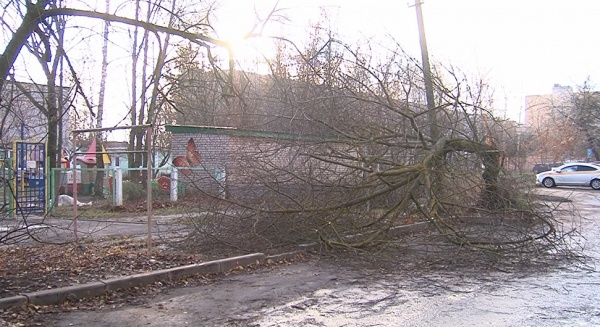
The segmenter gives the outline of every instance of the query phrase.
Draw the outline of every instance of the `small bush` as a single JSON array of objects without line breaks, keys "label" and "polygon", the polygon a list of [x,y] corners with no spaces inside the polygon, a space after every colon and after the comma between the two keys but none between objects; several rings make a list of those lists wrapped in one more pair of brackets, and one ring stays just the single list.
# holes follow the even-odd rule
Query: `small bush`
[{"label": "small bush", "polygon": [[146,191],[143,186],[143,185],[129,181],[124,181],[123,184],[123,196],[125,200],[130,201],[137,201],[141,200],[146,199],[147,195]]}]

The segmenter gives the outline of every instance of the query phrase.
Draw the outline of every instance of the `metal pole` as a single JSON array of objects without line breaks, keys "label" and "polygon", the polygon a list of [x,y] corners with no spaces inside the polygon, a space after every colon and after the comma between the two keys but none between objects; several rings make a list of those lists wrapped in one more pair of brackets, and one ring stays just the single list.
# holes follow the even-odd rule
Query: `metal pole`
[{"label": "metal pole", "polygon": [[117,126],[101,128],[81,129],[77,130],[73,130],[72,132],[78,134],[78,133],[89,132],[95,132],[110,131],[126,129],[141,128],[145,128],[153,126],[150,124],[144,124],[146,125],[142,125],[122,126]]},{"label": "metal pole", "polygon": [[152,246],[152,146],[151,148],[152,140],[152,127],[151,125],[147,127],[147,135],[146,139],[148,155],[147,153],[147,207],[148,231],[147,236],[147,248],[150,253]]},{"label": "metal pole", "polygon": [[[73,180],[72,178],[73,186],[73,212],[74,240],[77,245],[78,241],[78,233],[77,218],[78,212],[77,201],[77,170],[76,168],[77,164],[76,160],[77,158],[76,153],[77,149],[76,144],[76,133],[73,133],[73,153],[72,160],[73,158],[72,167]],[[68,189],[68,183],[67,185],[67,191]]]}]

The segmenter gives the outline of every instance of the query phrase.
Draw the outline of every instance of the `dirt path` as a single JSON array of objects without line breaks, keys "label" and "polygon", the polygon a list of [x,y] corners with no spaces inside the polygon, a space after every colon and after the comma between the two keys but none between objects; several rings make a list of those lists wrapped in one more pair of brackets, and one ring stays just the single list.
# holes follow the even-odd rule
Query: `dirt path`
[{"label": "dirt path", "polygon": [[[17,240],[22,243],[32,242],[30,235],[43,242],[52,243],[67,243],[75,241],[75,224],[72,218],[67,217],[61,218],[48,218],[31,216],[26,219],[0,219],[0,236],[4,236],[16,230],[21,232],[15,233],[23,236]],[[77,240],[82,241],[95,241],[113,237],[131,237],[146,238],[148,234],[148,226],[147,217],[140,216],[127,218],[123,217],[114,219],[77,219]],[[154,237],[163,237],[167,235],[180,234],[185,235],[189,227],[178,223],[182,215],[171,215],[169,216],[153,216],[151,224],[151,232]],[[24,229],[28,226],[28,231]]]}]

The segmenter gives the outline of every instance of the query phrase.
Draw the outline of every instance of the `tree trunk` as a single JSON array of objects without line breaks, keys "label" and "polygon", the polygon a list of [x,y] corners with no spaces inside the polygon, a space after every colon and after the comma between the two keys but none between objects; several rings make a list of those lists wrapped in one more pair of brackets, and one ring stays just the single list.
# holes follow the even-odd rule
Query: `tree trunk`
[{"label": "tree trunk", "polygon": [[[109,23],[105,22],[104,26],[103,39],[102,54],[101,77],[99,94],[97,120],[97,128],[103,128],[102,124],[104,108],[104,101],[106,85],[108,61],[108,47],[109,27]],[[102,146],[103,142],[102,133],[100,132],[95,135],[96,141],[96,166],[97,170],[95,179],[94,192],[95,196],[102,198],[104,197],[103,190],[104,175],[103,148]],[[106,12],[109,13],[110,9],[110,1],[106,0]]]},{"label": "tree trunk", "polygon": [[42,20],[45,6],[52,1],[48,0],[41,0],[36,3],[27,6],[27,11],[24,16],[21,24],[18,29],[17,29],[8,43],[4,51],[0,57],[0,89],[1,91],[8,75],[9,71],[13,65],[22,48],[35,29]]},{"label": "tree trunk", "polygon": [[[484,167],[482,178],[484,182],[484,188],[481,197],[481,205],[486,208],[500,208],[505,204],[502,200],[503,197],[499,194],[498,180],[500,171],[500,152],[498,149],[483,143],[480,143],[465,139],[452,139],[442,138],[432,147],[430,154],[422,161],[429,172],[435,172],[441,166],[446,155],[450,152],[467,152],[477,155]],[[435,187],[429,192],[436,192]]]},{"label": "tree trunk", "polygon": [[481,205],[486,208],[500,208],[504,206],[503,198],[499,193],[498,180],[500,172],[500,151],[496,148],[486,144],[462,139],[455,139],[449,141],[445,147],[446,151],[462,151],[475,154],[479,157],[484,167],[482,178],[484,182],[484,189],[481,195]]}]

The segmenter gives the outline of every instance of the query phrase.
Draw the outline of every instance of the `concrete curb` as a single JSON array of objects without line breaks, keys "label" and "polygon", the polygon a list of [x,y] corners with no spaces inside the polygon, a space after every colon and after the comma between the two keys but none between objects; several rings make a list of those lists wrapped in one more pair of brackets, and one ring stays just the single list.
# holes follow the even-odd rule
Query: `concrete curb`
[{"label": "concrete curb", "polygon": [[[18,306],[35,305],[49,305],[60,304],[67,300],[72,301],[99,296],[108,291],[115,291],[153,283],[161,281],[171,281],[198,274],[214,274],[223,273],[240,266],[245,266],[253,264],[261,264],[294,259],[299,255],[314,251],[319,251],[323,249],[321,243],[311,243],[298,246],[300,250],[291,252],[268,256],[262,253],[256,253],[190,265],[120,277],[77,285],[33,292],[5,298],[0,298],[0,310]],[[426,222],[394,228],[390,232],[395,236],[422,231],[431,225]]]},{"label": "concrete curb", "polygon": [[26,296],[22,295],[16,295],[18,296],[14,296],[6,298],[1,298],[0,301],[0,308],[3,309],[19,306],[24,306],[28,304],[28,299]]},{"label": "concrete curb", "polygon": [[259,264],[267,262],[267,258],[274,260],[290,259],[298,255],[297,251],[296,252],[269,257],[262,253],[257,253],[234,257],[224,259],[161,270],[120,277],[77,285],[33,292],[5,298],[0,298],[0,309],[5,309],[16,306],[37,305],[47,305],[60,304],[67,300],[72,301],[98,296],[103,294],[108,291],[113,291],[130,288],[137,286],[150,284],[161,281],[170,281],[198,274],[212,274],[223,273],[240,266],[245,266],[253,264]]}]

